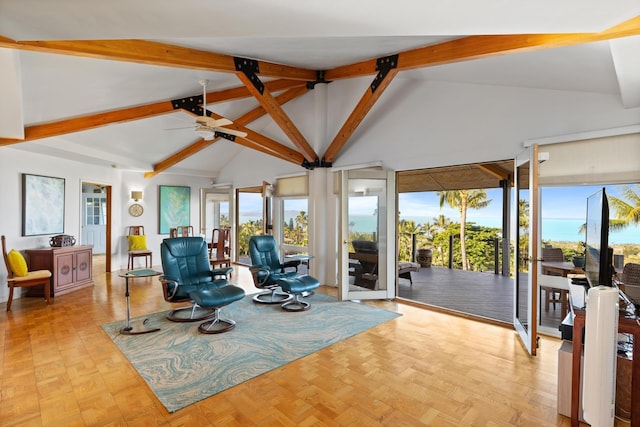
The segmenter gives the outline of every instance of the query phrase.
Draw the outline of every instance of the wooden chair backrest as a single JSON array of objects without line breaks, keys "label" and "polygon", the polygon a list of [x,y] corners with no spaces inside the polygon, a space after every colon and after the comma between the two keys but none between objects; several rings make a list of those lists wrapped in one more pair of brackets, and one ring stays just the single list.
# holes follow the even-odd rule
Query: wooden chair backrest
[{"label": "wooden chair backrest", "polygon": [[640,264],[632,263],[628,263],[624,265],[622,276],[623,280],[622,280],[625,285],[640,286]]},{"label": "wooden chair backrest", "polygon": [[14,276],[9,264],[8,257],[6,249],[5,237],[3,234],[1,237],[2,253],[7,272],[8,276],[6,277],[11,280]]},{"label": "wooden chair backrest", "polygon": [[170,237],[190,237],[194,236],[194,231],[193,226],[188,225],[190,226],[179,226],[170,229]]},{"label": "wooden chair backrest", "polygon": [[542,257],[544,261],[553,262],[563,262],[564,260],[564,255],[561,248],[543,248],[542,251]]},{"label": "wooden chair backrest", "polygon": [[144,226],[139,225],[137,226],[129,226],[128,229],[128,235],[143,235],[145,234],[144,230]]},{"label": "wooden chair backrest", "polygon": [[229,228],[218,229],[220,228],[214,228],[212,232],[212,236],[211,243],[209,249],[209,257],[211,258],[215,249],[215,255],[217,259],[223,259],[228,257],[230,251],[228,246],[229,238]]}]

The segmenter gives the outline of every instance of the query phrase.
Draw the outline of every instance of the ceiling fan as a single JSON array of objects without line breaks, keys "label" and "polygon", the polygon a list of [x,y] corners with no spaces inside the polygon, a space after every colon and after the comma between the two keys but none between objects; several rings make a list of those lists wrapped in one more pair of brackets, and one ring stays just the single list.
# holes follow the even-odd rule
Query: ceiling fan
[{"label": "ceiling fan", "polygon": [[208,81],[206,80],[200,80],[199,82],[203,88],[203,93],[202,116],[197,117],[195,120],[195,130],[197,134],[205,140],[212,140],[217,136],[230,139],[228,136],[246,137],[248,133],[223,127],[234,123],[230,120],[225,118],[217,119],[207,116],[206,103],[206,88]]}]

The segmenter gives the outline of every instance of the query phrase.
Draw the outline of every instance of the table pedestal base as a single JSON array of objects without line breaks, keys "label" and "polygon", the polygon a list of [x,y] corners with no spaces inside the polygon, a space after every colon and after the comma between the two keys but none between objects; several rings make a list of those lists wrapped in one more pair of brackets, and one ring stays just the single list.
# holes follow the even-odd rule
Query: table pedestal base
[{"label": "table pedestal base", "polygon": [[144,319],[141,323],[141,325],[134,325],[129,322],[129,326],[126,326],[120,329],[120,334],[127,335],[135,335],[148,333],[155,332],[160,330],[160,328],[150,328],[146,326],[149,319]]}]

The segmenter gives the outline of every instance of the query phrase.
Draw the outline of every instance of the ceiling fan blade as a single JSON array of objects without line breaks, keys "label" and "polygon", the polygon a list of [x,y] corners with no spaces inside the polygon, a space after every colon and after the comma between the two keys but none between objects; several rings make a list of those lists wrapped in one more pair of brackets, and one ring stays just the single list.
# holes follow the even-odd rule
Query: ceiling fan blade
[{"label": "ceiling fan blade", "polygon": [[172,128],[166,128],[162,130],[179,130],[190,129],[194,129],[194,128],[193,124],[192,126],[187,126]]},{"label": "ceiling fan blade", "polygon": [[206,126],[211,127],[219,127],[229,125],[233,123],[231,120],[224,118],[218,119],[214,119],[210,117],[204,116],[196,118],[196,123]]},{"label": "ceiling fan blade", "polygon": [[212,128],[217,132],[224,133],[235,136],[242,137],[244,137],[243,138],[247,136],[247,132],[240,131],[233,129],[224,128],[218,127],[214,127],[216,128]]}]

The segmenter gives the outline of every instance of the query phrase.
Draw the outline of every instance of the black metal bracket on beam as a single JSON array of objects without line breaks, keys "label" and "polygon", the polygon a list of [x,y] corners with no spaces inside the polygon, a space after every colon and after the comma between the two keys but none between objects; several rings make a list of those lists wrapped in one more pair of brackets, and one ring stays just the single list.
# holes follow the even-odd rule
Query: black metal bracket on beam
[{"label": "black metal bracket on beam", "polygon": [[[203,100],[203,95],[196,95],[183,98],[175,99],[171,101],[174,110],[182,109],[193,113],[198,116],[203,116],[203,110],[202,106]],[[210,111],[206,110],[206,115],[208,116],[212,115]]]},{"label": "black metal bracket on beam", "polygon": [[397,68],[399,55],[395,54],[386,57],[378,58],[376,64],[376,68],[377,74],[370,86],[372,93],[374,93],[391,69]]},{"label": "black metal bracket on beam", "polygon": [[220,137],[228,140],[232,142],[235,142],[236,137],[237,136],[218,131],[215,131],[214,134],[215,137]]},{"label": "black metal bracket on beam", "polygon": [[245,58],[238,57],[234,57],[234,61],[236,70],[241,72],[247,76],[250,80],[256,89],[262,94],[264,93],[264,84],[262,83],[257,75],[259,72],[259,65],[258,61]]},{"label": "black metal bracket on beam", "polygon": [[332,167],[332,163],[330,162],[326,162],[323,160],[316,159],[314,162],[309,162],[305,159],[302,163],[301,166],[309,170],[313,170],[317,167],[328,168]]},{"label": "black metal bracket on beam", "polygon": [[314,89],[317,84],[323,84],[321,83],[327,84],[332,82],[325,79],[325,71],[323,70],[319,70],[321,71],[317,71],[317,79],[314,81],[310,81],[306,83],[306,85],[307,89],[312,90]]}]

